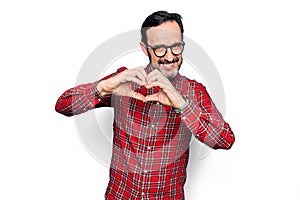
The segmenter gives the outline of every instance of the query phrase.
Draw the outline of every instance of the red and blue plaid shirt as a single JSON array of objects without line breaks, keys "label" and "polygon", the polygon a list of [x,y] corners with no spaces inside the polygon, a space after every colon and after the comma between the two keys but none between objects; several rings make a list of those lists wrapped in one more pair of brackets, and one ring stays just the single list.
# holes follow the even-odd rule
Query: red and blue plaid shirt
[{"label": "red and blue plaid shirt", "polygon": [[[113,151],[110,168],[110,178],[105,195],[105,199],[118,200],[135,200],[139,199],[156,200],[178,200],[184,199],[184,185],[186,181],[186,172],[189,156],[189,146],[192,135],[200,141],[214,149],[230,149],[234,142],[235,138],[230,126],[226,123],[212,101],[204,86],[194,80],[190,80],[178,73],[172,81],[173,86],[184,96],[190,100],[190,104],[180,112],[170,106],[163,105],[158,102],[144,102],[128,97],[112,95],[101,96],[96,88],[98,81],[93,83],[85,84],[69,89],[60,96],[56,104],[56,111],[67,116],[79,114],[98,107],[114,107],[114,117],[113,128],[114,132],[113,143]],[[156,87],[149,89],[132,84],[134,90],[143,94],[148,95],[158,92],[159,88]],[[123,67],[116,72],[102,79],[106,79],[127,69]],[[151,72],[151,67],[149,64],[145,69],[146,73]]]}]

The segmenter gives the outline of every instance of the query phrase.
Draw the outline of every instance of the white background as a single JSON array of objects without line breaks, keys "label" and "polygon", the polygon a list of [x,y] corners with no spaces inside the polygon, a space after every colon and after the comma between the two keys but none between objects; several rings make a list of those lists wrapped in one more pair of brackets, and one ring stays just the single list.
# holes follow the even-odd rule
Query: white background
[{"label": "white background", "polygon": [[188,178],[186,190],[188,200],[216,200],[281,199],[300,200],[300,194],[299,117],[299,84],[300,51],[299,6],[296,0],[275,1],[257,0],[248,1],[234,0],[223,1],[219,0],[199,1],[195,4],[177,0],[169,1],[154,0],[150,1],[69,1],[65,0],[41,1],[12,1],[0,2],[0,67],[1,94],[0,161],[0,200],[17,200],[22,199],[41,200],[65,199],[80,200],[99,200],[103,198],[108,180],[108,169],[93,158],[82,145],[75,128],[73,119],[62,116],[54,111],[55,102],[63,91],[74,86],[77,75],[83,63],[90,53],[103,42],[120,33],[139,28],[145,17],[157,10],[167,10],[171,12],[179,12],[183,17],[185,34],[199,44],[208,54],[215,64],[222,79],[226,96],[226,110],[225,119],[231,126],[236,136],[236,142],[230,151],[220,150],[214,151],[204,160],[193,160],[190,166],[193,176]]}]

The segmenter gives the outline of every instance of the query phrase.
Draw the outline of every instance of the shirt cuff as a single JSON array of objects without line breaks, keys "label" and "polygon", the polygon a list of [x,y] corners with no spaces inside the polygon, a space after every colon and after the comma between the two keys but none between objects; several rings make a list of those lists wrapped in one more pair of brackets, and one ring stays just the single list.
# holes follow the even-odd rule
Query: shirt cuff
[{"label": "shirt cuff", "polygon": [[175,112],[178,113],[182,113],[183,110],[188,106],[189,106],[190,102],[190,99],[185,96],[183,96],[183,97],[185,101],[185,103],[179,108],[175,109]]},{"label": "shirt cuff", "polygon": [[90,90],[92,95],[97,99],[102,100],[104,99],[104,96],[101,95],[97,88],[97,86],[100,81],[95,81],[97,82],[92,83],[91,88]]},{"label": "shirt cuff", "polygon": [[196,106],[194,102],[191,99],[189,105],[184,108],[181,113],[181,117],[186,126],[194,133],[196,133],[199,127],[200,119],[205,119],[207,118],[206,114],[202,112],[200,108]]}]

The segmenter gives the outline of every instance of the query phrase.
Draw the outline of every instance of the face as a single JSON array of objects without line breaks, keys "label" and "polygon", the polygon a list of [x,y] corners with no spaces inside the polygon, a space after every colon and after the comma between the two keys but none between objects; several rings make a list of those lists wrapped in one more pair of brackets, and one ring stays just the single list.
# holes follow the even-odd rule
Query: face
[{"label": "face", "polygon": [[165,76],[170,80],[176,76],[180,67],[182,63],[182,54],[174,55],[171,51],[171,49],[167,49],[166,54],[162,57],[156,56],[152,47],[157,47],[162,45],[167,46],[171,46],[182,42],[181,31],[179,25],[174,21],[167,21],[158,26],[149,28],[146,33],[148,45],[141,43],[141,46],[144,53],[149,57],[150,63],[153,69],[157,69]]}]

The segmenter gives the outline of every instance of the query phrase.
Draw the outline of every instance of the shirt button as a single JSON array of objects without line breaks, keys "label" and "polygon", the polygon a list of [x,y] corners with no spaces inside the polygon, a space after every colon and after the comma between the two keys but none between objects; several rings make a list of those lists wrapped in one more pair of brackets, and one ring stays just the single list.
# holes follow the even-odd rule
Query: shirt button
[{"label": "shirt button", "polygon": [[155,104],[160,105],[160,103],[158,102]]},{"label": "shirt button", "polygon": [[196,134],[196,137],[199,137],[199,134]]},{"label": "shirt button", "polygon": [[187,118],[185,117],[181,118],[184,120]]}]

